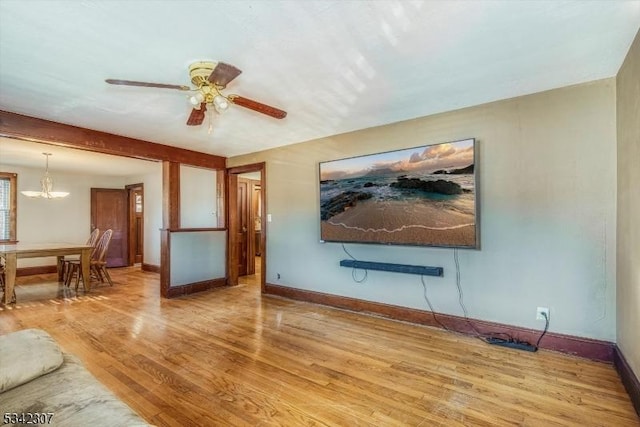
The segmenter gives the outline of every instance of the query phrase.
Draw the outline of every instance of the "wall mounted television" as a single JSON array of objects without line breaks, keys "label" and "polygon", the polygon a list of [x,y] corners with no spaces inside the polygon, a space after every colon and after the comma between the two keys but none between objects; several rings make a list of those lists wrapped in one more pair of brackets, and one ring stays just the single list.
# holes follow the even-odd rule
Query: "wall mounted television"
[{"label": "wall mounted television", "polygon": [[327,242],[360,243],[468,248],[479,249],[477,158],[477,142],[474,138],[323,162],[319,163],[321,240]]}]

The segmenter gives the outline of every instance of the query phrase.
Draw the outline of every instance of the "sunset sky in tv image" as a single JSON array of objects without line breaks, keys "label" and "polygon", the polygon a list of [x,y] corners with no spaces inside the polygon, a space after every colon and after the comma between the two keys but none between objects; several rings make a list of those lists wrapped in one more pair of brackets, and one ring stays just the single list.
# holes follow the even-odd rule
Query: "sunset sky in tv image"
[{"label": "sunset sky in tv image", "polygon": [[398,172],[408,172],[418,170],[430,172],[442,169],[460,168],[468,166],[474,162],[474,139],[458,141],[417,147],[327,162],[320,164],[321,180],[349,178],[361,176],[376,170],[388,169]]}]

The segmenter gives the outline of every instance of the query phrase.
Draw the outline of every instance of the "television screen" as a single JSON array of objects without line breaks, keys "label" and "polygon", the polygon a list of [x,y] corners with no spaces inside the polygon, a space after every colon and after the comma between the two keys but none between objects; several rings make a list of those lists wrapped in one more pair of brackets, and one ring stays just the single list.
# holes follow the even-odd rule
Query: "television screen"
[{"label": "television screen", "polygon": [[321,240],[328,242],[339,242],[479,248],[479,238],[477,204],[478,200],[477,187],[476,142],[474,138],[458,141],[424,146],[344,159],[322,162],[319,166],[320,182]]}]

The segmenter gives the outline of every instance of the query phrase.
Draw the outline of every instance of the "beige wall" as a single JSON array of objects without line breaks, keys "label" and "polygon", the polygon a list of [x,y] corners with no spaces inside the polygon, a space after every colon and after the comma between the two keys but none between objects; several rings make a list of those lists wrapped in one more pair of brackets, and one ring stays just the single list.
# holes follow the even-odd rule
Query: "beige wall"
[{"label": "beige wall", "polygon": [[[371,271],[364,283],[354,283],[350,269],[339,267],[339,261],[347,257],[338,243],[319,243],[319,207],[318,162],[328,160],[474,137],[478,139],[481,218],[481,250],[459,250],[464,298],[470,317],[540,329],[545,323],[535,320],[536,306],[551,308],[551,331],[615,341],[616,155],[615,78],[594,82],[317,140],[229,159],[229,167],[266,160],[267,211],[273,218],[267,225],[267,282],[276,284],[426,310],[420,276]],[[427,279],[429,295],[436,312],[462,315],[456,286],[453,250],[440,248],[400,247],[348,244],[347,248],[357,258],[363,260],[444,267],[445,277]],[[296,120],[294,112],[285,120]]]},{"label": "beige wall", "polygon": [[640,376],[640,34],[639,32],[617,76],[617,100],[618,166],[617,189],[618,193],[617,210],[617,344],[637,376]]}]

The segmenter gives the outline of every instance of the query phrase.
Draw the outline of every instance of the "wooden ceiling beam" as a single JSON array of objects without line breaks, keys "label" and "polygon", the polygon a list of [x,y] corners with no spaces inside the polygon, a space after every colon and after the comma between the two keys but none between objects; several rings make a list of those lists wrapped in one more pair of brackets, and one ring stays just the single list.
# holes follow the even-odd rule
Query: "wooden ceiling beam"
[{"label": "wooden ceiling beam", "polygon": [[122,136],[64,124],[0,110],[0,136],[60,146],[80,149],[100,153],[154,161],[169,161],[199,167],[220,170],[226,168],[226,158],[219,156]]}]

